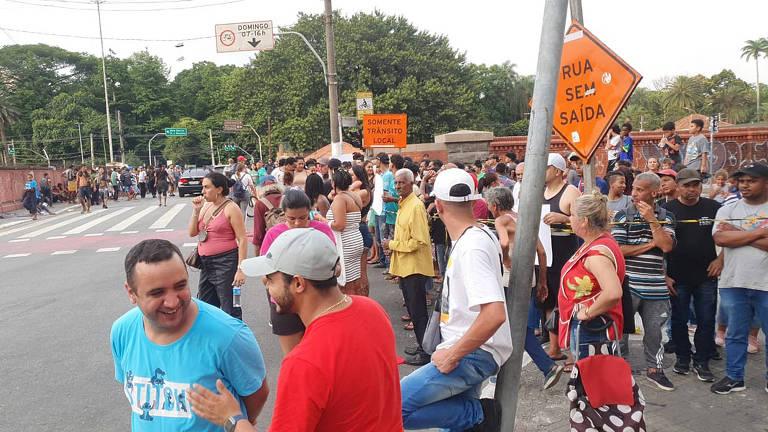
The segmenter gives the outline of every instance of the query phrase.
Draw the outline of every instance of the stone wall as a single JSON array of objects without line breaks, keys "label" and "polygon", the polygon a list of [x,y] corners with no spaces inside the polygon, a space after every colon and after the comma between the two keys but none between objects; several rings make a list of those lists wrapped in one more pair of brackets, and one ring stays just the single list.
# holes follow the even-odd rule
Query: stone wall
[{"label": "stone wall", "polygon": [[22,208],[22,199],[27,175],[30,171],[34,173],[36,180],[42,179],[44,173],[48,173],[52,184],[61,183],[61,172],[48,169],[22,168],[16,168],[0,167],[0,213],[12,211]]}]

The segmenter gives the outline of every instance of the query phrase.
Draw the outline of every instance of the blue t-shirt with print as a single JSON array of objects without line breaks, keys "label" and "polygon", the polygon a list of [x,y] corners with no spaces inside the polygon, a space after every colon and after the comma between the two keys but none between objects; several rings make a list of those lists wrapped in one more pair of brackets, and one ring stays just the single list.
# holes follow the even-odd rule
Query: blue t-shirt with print
[{"label": "blue t-shirt with print", "polygon": [[[182,338],[168,345],[157,345],[148,339],[144,330],[143,315],[138,306],[126,313],[113,324],[110,337],[117,381],[123,383],[124,394],[128,399],[132,413],[132,431],[175,431],[186,430],[219,432],[221,428],[193,413],[190,409],[187,392],[195,382],[216,392],[216,379],[221,379],[230,392],[236,395],[251,395],[261,388],[266,375],[265,366],[260,348],[251,330],[241,321],[231,317],[219,309],[193,298],[198,307],[198,314],[191,328]],[[241,399],[241,410],[245,413],[245,407]]]},{"label": "blue t-shirt with print", "polygon": [[623,138],[621,145],[619,147],[619,160],[627,160],[633,163],[633,140],[630,136],[626,136],[628,137]]},{"label": "blue t-shirt with print", "polygon": [[40,198],[39,189],[36,180],[32,180],[25,183],[25,190],[32,189],[34,190],[36,198]]},{"label": "blue t-shirt with print", "polygon": [[[388,169],[383,175],[382,173],[383,190],[388,191],[390,196],[395,198],[399,198],[394,186],[394,174]],[[398,202],[385,202],[383,207],[386,215],[386,223],[391,225],[395,224],[398,208]]]}]

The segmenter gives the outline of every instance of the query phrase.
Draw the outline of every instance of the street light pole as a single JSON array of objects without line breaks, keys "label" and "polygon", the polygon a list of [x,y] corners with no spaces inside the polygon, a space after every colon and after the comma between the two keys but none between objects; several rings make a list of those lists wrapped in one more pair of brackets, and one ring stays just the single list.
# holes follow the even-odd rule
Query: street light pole
[{"label": "street light pole", "polygon": [[161,135],[166,136],[166,134],[164,133],[157,133],[149,140],[148,147],[148,161],[149,161],[148,165],[152,165],[152,161],[151,144],[154,139],[158,136]]},{"label": "street light pole", "polygon": [[502,406],[501,431],[510,432],[514,430],[522,365],[523,350],[531,290],[530,284],[542,208],[545,174],[550,144],[559,71],[568,0],[547,0],[545,3],[537,66],[525,159],[525,175],[520,196],[519,215],[515,239],[511,256],[512,264],[510,273],[507,311],[514,350],[499,372],[495,396]]},{"label": "street light pole", "polygon": [[112,138],[111,131],[111,126],[110,111],[108,97],[106,74],[104,49],[100,8],[100,2],[104,0],[95,0],[97,9],[101,47],[102,68],[105,102],[105,111],[106,115],[109,149],[110,163],[114,163]]},{"label": "street light pole", "polygon": [[[259,150],[260,160],[263,161],[262,148],[261,140],[260,136],[251,125],[244,125],[250,128],[257,137],[258,139]],[[250,162],[254,162],[253,160]]]},{"label": "street light pole", "polygon": [[78,127],[78,131],[80,146],[81,160],[81,164],[84,164],[84,157],[83,144],[81,130],[81,123],[77,122],[79,123],[76,123]]},{"label": "street light pole", "polygon": [[331,142],[332,156],[341,156],[342,150],[342,144],[340,140],[339,125],[338,96],[338,85],[336,69],[333,23],[333,14],[331,0],[324,0],[325,10],[326,44],[327,56],[329,107]]}]

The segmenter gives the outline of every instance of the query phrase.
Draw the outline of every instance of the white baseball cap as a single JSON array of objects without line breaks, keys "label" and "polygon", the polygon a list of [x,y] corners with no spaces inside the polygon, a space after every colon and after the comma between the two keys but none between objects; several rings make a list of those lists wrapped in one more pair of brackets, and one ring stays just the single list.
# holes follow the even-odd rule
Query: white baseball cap
[{"label": "white baseball cap", "polygon": [[266,254],[258,257],[243,260],[240,265],[240,269],[248,276],[259,276],[271,274],[279,271],[286,274],[298,275],[310,280],[325,281],[336,275],[336,268],[339,258],[336,247],[326,234],[313,228],[297,228],[288,230],[278,236],[270,246]]},{"label": "white baseball cap", "polygon": [[462,202],[478,200],[483,197],[479,194],[474,194],[475,188],[475,183],[471,175],[459,168],[450,168],[439,173],[435,179],[434,186],[431,196],[443,201],[458,202]]},{"label": "white baseball cap", "polygon": [[566,162],[564,158],[558,153],[550,153],[548,157],[548,161],[547,166],[552,166],[559,170],[564,172],[566,169]]}]

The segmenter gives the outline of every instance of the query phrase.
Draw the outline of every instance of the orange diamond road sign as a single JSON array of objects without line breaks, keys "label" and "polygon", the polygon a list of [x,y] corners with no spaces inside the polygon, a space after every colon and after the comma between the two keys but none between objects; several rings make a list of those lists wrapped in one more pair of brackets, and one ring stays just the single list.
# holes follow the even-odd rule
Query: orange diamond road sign
[{"label": "orange diamond road sign", "polygon": [[557,134],[563,138],[570,148],[586,161],[590,158],[641,80],[642,76],[580,24],[574,21],[565,36],[562,53],[553,127]]},{"label": "orange diamond road sign", "polygon": [[363,139],[365,148],[376,148],[383,147],[406,148],[407,140],[407,114],[371,114],[363,116]]}]

